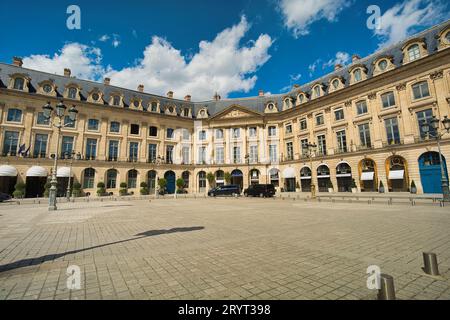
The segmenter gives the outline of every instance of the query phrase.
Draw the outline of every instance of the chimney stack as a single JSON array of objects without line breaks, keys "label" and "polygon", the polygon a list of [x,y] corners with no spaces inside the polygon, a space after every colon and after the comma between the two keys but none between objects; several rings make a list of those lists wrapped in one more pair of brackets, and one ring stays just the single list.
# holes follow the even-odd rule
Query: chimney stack
[{"label": "chimney stack", "polygon": [[341,69],[342,67],[342,65],[340,64],[336,64],[334,69],[335,71]]},{"label": "chimney stack", "polygon": [[71,70],[69,68],[65,68],[64,71],[64,76],[69,77],[71,76]]},{"label": "chimney stack", "polygon": [[18,57],[13,57],[13,65],[20,67],[22,67],[23,63],[23,62],[22,58]]},{"label": "chimney stack", "polygon": [[359,55],[355,54],[352,56],[352,62],[354,62],[361,59]]},{"label": "chimney stack", "polygon": [[105,78],[104,81],[105,86],[106,85],[110,85],[110,80],[112,79],[108,78]]},{"label": "chimney stack", "polygon": [[138,87],[138,91],[142,93],[143,91],[144,93],[144,85],[140,84]]},{"label": "chimney stack", "polygon": [[216,92],[213,98],[216,102],[217,101],[221,100],[221,96]]},{"label": "chimney stack", "polygon": [[259,97],[264,97],[265,94],[263,90],[259,90]]},{"label": "chimney stack", "polygon": [[190,95],[186,95],[184,99],[185,101],[190,102],[191,102],[191,96]]},{"label": "chimney stack", "polygon": [[171,99],[173,98],[173,93],[174,95],[173,91],[169,91],[168,93],[167,91],[167,97]]}]

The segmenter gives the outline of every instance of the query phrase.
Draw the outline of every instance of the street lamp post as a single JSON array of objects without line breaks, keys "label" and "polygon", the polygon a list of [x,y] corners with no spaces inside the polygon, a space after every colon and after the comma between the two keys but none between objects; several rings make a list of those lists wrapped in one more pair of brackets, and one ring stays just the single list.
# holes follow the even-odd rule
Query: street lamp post
[{"label": "street lamp post", "polygon": [[[444,158],[441,151],[441,147],[440,142],[442,138],[445,134],[450,132],[450,120],[446,115],[442,121],[433,116],[433,119],[429,122],[424,121],[421,126],[422,131],[429,137],[436,139],[438,148],[439,155],[441,174],[441,182],[443,197],[443,202],[450,202],[450,197],[449,182],[445,171],[444,164]],[[444,126],[445,132],[439,133],[439,125],[441,121]],[[431,133],[431,128],[433,128],[434,134]]]},{"label": "street lamp post", "polygon": [[[71,180],[72,172],[73,160],[75,155],[75,151],[72,150],[71,154],[70,163],[69,172],[68,185],[66,195],[67,201],[70,202],[71,194]],[[70,155],[69,154],[67,151],[66,156]]]},{"label": "street lamp post", "polygon": [[63,123],[67,108],[62,101],[57,104],[55,109],[51,106],[49,101],[43,108],[43,112],[46,119],[51,120],[52,125],[57,128],[56,145],[56,151],[54,155],[54,159],[51,182],[50,181],[51,187],[49,191],[49,204],[48,211],[57,211],[57,171],[59,148],[59,141],[61,130],[64,126],[69,125],[76,121],[78,111],[73,105],[68,112],[70,123],[66,124]]},{"label": "street lamp post", "polygon": [[248,154],[245,155],[245,160],[247,165],[248,179],[248,187],[250,187],[251,183],[250,166],[250,155]]},{"label": "street lamp post", "polygon": [[316,199],[316,189],[313,178],[313,151],[315,154],[316,148],[317,150],[317,145],[313,143],[309,143],[306,145],[308,149],[308,156],[310,161],[311,179],[311,185],[310,183],[311,191],[311,199]]}]

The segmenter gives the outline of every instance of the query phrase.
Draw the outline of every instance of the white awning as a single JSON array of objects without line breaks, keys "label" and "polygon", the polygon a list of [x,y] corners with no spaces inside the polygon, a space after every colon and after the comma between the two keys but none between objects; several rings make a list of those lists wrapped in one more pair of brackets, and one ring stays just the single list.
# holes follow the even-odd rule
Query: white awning
[{"label": "white awning", "polygon": [[73,177],[73,170],[72,173],[69,167],[59,167],[57,170],[57,177],[60,178],[68,178],[69,176]]},{"label": "white awning", "polygon": [[300,178],[302,180],[310,180],[313,178],[310,176],[305,176]]},{"label": "white awning", "polygon": [[29,177],[47,177],[48,175],[48,173],[46,169],[42,167],[38,166],[33,166],[27,171],[26,176]]},{"label": "white awning", "polygon": [[373,181],[374,179],[374,174],[376,173],[372,172],[363,172],[361,176],[361,181]]},{"label": "white awning", "polygon": [[290,179],[295,178],[296,174],[295,169],[290,167],[291,168],[286,168],[283,172],[283,178],[288,179]]},{"label": "white awning", "polygon": [[336,177],[339,178],[352,177],[352,174],[350,173],[346,174],[337,174]]},{"label": "white awning", "polygon": [[8,165],[4,165],[0,166],[0,177],[16,177],[18,174],[17,170],[13,167]]},{"label": "white awning", "polygon": [[404,170],[393,170],[395,171],[390,171],[389,175],[389,179],[392,180],[400,180],[404,179]]},{"label": "white awning", "polygon": [[330,175],[318,175],[317,177],[318,179],[325,178],[330,178]]}]

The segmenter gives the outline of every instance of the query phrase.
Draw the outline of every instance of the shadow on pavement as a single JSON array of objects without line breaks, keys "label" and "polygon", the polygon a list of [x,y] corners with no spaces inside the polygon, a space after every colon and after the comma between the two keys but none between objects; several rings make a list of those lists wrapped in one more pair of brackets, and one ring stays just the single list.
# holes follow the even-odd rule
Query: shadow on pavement
[{"label": "shadow on pavement", "polygon": [[166,230],[152,230],[137,234],[132,238],[104,244],[90,247],[82,249],[74,250],[62,253],[55,254],[51,254],[35,258],[25,259],[3,265],[0,265],[0,273],[16,269],[38,265],[45,262],[54,260],[65,256],[99,248],[141,239],[149,237],[162,235],[165,234],[181,233],[199,231],[205,229],[204,227],[197,226],[199,227],[174,228]]}]

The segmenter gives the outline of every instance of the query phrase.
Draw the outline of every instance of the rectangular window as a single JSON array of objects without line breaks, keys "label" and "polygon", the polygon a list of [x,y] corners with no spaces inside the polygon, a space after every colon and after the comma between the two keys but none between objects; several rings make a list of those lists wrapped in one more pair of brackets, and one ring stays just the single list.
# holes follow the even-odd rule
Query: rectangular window
[{"label": "rectangular window", "polygon": [[308,139],[304,139],[302,140],[301,141],[301,149],[302,155],[303,157],[308,156],[308,143],[309,143]]},{"label": "rectangular window", "polygon": [[189,164],[190,162],[190,148],[188,146],[184,146],[182,149],[182,160],[183,164]]},{"label": "rectangular window", "polygon": [[317,147],[318,145],[318,154],[321,155],[326,155],[327,153],[326,141],[326,137],[325,135],[321,135],[317,137],[318,142]]},{"label": "rectangular window", "polygon": [[336,132],[338,150],[338,153],[343,153],[347,152],[347,145],[346,134],[345,130],[341,130],[343,131]]},{"label": "rectangular window", "polygon": [[99,120],[95,119],[89,119],[88,122],[88,130],[91,131],[98,131],[99,129]]},{"label": "rectangular window", "polygon": [[249,135],[251,138],[255,138],[257,135],[257,128],[255,127],[250,127],[249,130]]},{"label": "rectangular window", "polygon": [[371,148],[372,146],[371,141],[370,128],[368,123],[360,125],[358,127],[360,137],[360,141],[361,147],[367,148]]},{"label": "rectangular window", "polygon": [[275,137],[277,135],[277,131],[275,126],[270,126],[268,129],[269,133],[268,131],[269,137]]},{"label": "rectangular window", "polygon": [[237,164],[240,163],[241,163],[240,147],[233,147],[233,163]]},{"label": "rectangular window", "polygon": [[435,137],[436,135],[436,131],[431,124],[431,120],[433,119],[433,113],[432,109],[426,109],[428,110],[421,111],[416,113],[419,128],[420,136],[423,139],[427,138],[427,134],[422,130],[422,126],[425,122],[429,124],[429,133],[430,137]]},{"label": "rectangular window", "polygon": [[175,129],[169,128],[167,130],[166,138],[169,139],[174,139],[174,130]]},{"label": "rectangular window", "polygon": [[216,153],[215,151],[216,160],[216,164],[223,164],[224,162],[225,157],[224,156],[224,147],[216,147]]},{"label": "rectangular window", "polygon": [[300,130],[307,130],[307,119],[301,119],[300,122]]},{"label": "rectangular window", "polygon": [[44,134],[36,134],[35,136],[34,149],[33,153],[33,157],[38,158],[45,158],[46,156],[47,145],[48,139],[48,135]]},{"label": "rectangular window", "polygon": [[286,145],[287,155],[287,161],[291,161],[294,160],[294,155],[293,144],[292,142],[288,142]]},{"label": "rectangular window", "polygon": [[269,152],[270,162],[272,163],[276,163],[278,162],[278,158],[277,145],[269,145]]},{"label": "rectangular window", "polygon": [[19,141],[19,132],[6,131],[5,133],[3,147],[3,154],[5,155],[16,156],[17,154],[18,145]]},{"label": "rectangular window", "polygon": [[112,140],[110,141],[109,141],[108,160],[111,161],[118,161],[119,151],[119,141]]},{"label": "rectangular window", "polygon": [[129,147],[129,161],[133,162],[137,162],[139,157],[139,151],[138,153],[139,147],[139,143],[137,142],[130,142]]},{"label": "rectangular window", "polygon": [[158,128],[153,126],[149,127],[149,136],[152,137],[157,137],[158,135]]},{"label": "rectangular window", "polygon": [[287,124],[285,128],[285,131],[287,135],[292,134],[292,126],[291,124]]},{"label": "rectangular window", "polygon": [[392,107],[396,105],[394,93],[393,92],[389,92],[389,93],[384,94],[381,96],[383,108],[387,108]]},{"label": "rectangular window", "polygon": [[157,145],[155,144],[149,144],[148,147],[148,153],[149,153],[148,157],[149,157],[148,159],[150,163],[155,163],[157,159]]},{"label": "rectangular window", "polygon": [[337,121],[344,120],[344,110],[342,109],[337,109],[339,110],[335,110],[334,115],[335,113],[335,120]]},{"label": "rectangular window", "polygon": [[110,132],[113,133],[120,133],[120,123],[118,122],[111,122],[110,125]]},{"label": "rectangular window", "polygon": [[67,128],[75,128],[76,121],[72,121],[69,116],[65,116],[64,119],[64,127]]},{"label": "rectangular window", "polygon": [[205,130],[201,130],[200,132],[199,130],[199,140],[202,141],[206,140],[206,132]]},{"label": "rectangular window", "polygon": [[361,101],[356,103],[357,114],[360,115],[365,114],[369,111],[368,110],[366,101]]},{"label": "rectangular window", "polygon": [[416,84],[412,86],[414,99],[419,99],[427,97],[431,96],[430,95],[429,89],[428,87],[428,83],[425,81]]},{"label": "rectangular window", "polygon": [[232,138],[235,139],[239,139],[240,137],[240,129],[238,128],[233,128],[232,131]]},{"label": "rectangular window", "polygon": [[198,163],[201,164],[205,164],[206,162],[206,147],[199,147],[198,150]]},{"label": "rectangular window", "polygon": [[252,145],[251,147],[250,145],[250,150],[249,159],[250,163],[257,163],[258,161],[258,146],[256,145]]},{"label": "rectangular window", "polygon": [[7,122],[16,122],[20,123],[22,120],[22,110],[18,109],[9,109],[7,115]]},{"label": "rectangular window", "polygon": [[216,132],[216,139],[220,140],[224,138],[224,133],[222,129],[217,129]]},{"label": "rectangular window", "polygon": [[94,160],[96,159],[97,143],[97,139],[92,139],[88,138],[86,141],[86,160]]},{"label": "rectangular window", "polygon": [[61,152],[61,157],[64,158],[71,158],[72,156],[74,141],[74,137],[70,136],[64,136],[62,137]]},{"label": "rectangular window", "polygon": [[387,136],[387,142],[389,145],[398,144],[400,143],[400,136],[397,118],[391,118],[385,120],[385,124]]},{"label": "rectangular window", "polygon": [[139,135],[140,133],[140,126],[137,124],[131,124],[130,129],[130,134],[133,135]]},{"label": "rectangular window", "polygon": [[170,146],[166,146],[166,163],[169,164],[173,164],[173,154],[174,146],[168,145]]},{"label": "rectangular window", "polygon": [[319,126],[324,124],[324,118],[323,114],[320,114],[316,116],[316,125]]},{"label": "rectangular window", "polygon": [[50,120],[45,117],[43,112],[38,112],[37,117],[36,124],[39,125],[44,125],[48,126],[50,122]]},{"label": "rectangular window", "polygon": [[189,141],[190,139],[190,133],[188,129],[183,129],[183,132],[182,137],[184,141]]}]

